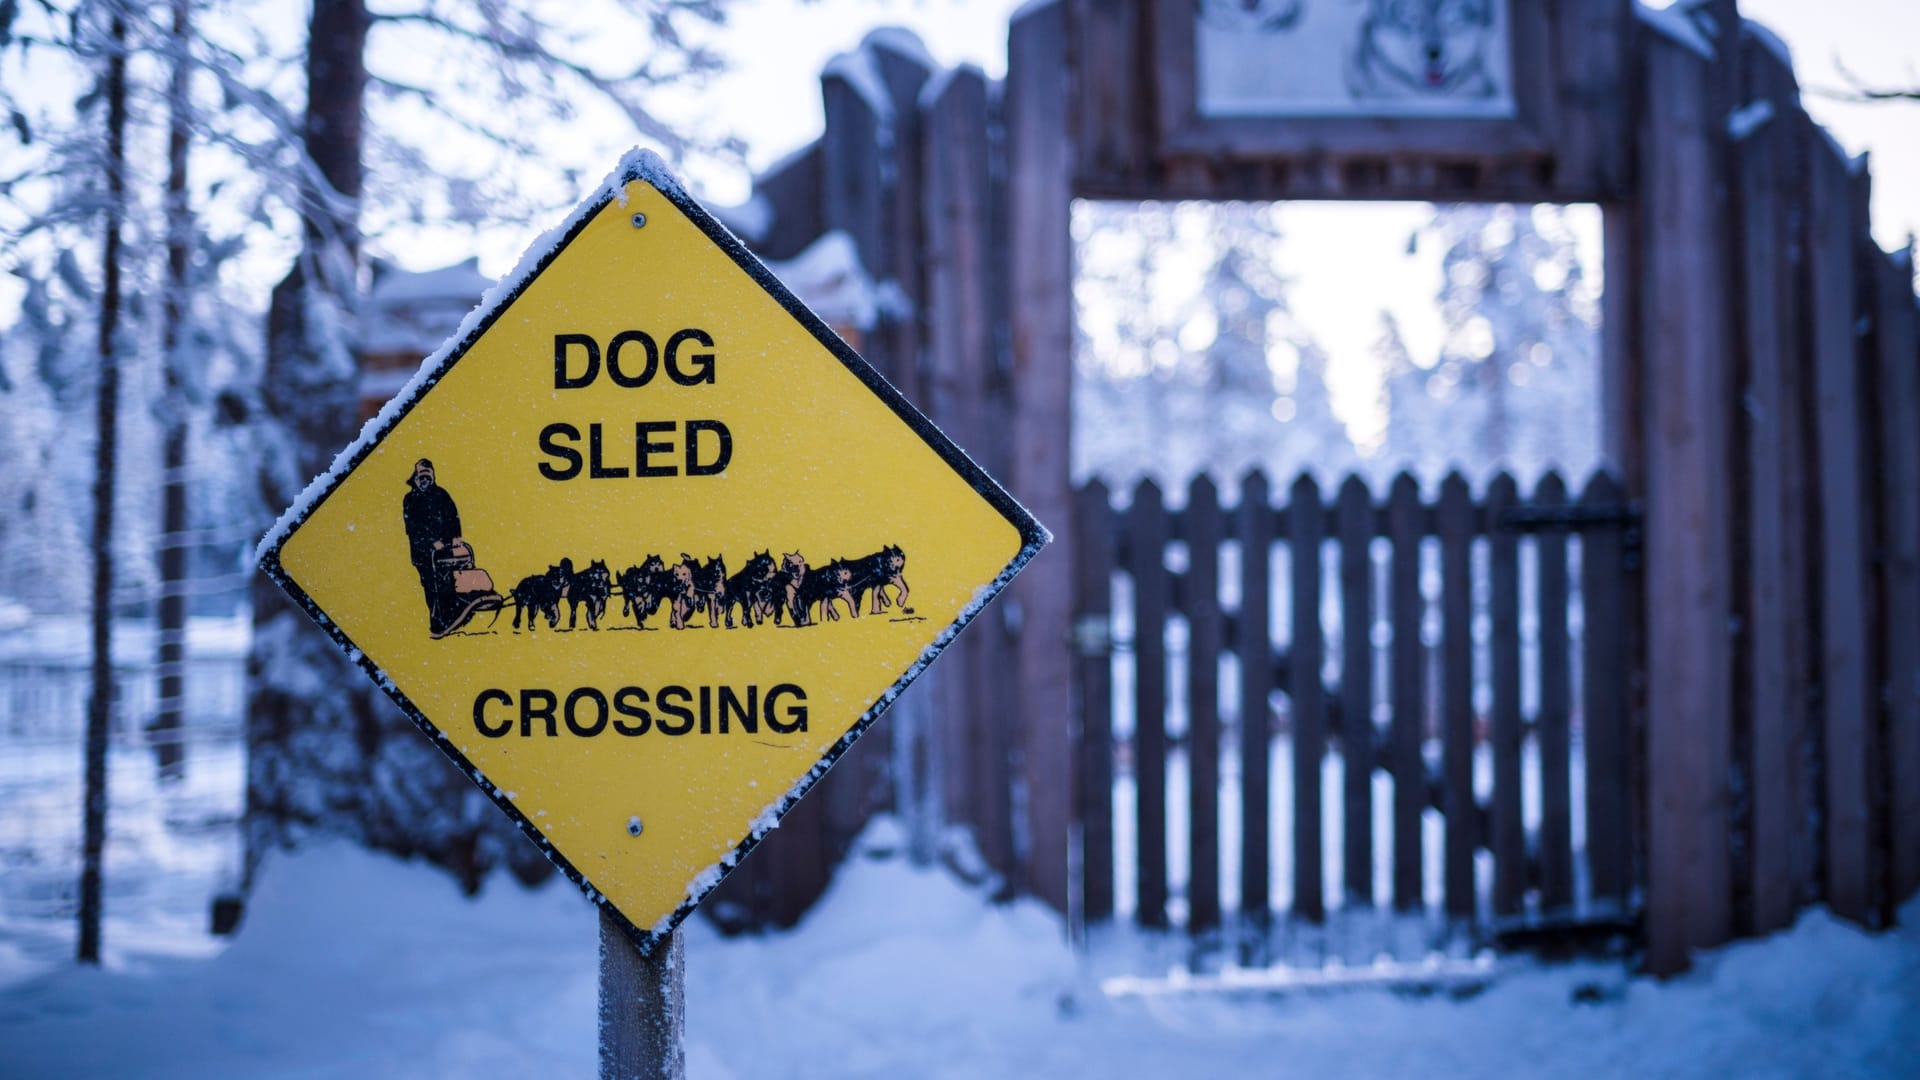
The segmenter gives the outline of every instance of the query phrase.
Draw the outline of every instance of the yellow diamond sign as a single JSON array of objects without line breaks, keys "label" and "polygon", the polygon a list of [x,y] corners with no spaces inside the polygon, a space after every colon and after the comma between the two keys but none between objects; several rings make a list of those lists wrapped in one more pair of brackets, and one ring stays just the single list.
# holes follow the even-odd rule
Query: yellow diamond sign
[{"label": "yellow diamond sign", "polygon": [[645,153],[635,152],[561,227],[542,241],[262,542],[260,564],[588,895],[617,915],[643,950],[677,925],[1047,539],[1042,528],[803,305]]}]

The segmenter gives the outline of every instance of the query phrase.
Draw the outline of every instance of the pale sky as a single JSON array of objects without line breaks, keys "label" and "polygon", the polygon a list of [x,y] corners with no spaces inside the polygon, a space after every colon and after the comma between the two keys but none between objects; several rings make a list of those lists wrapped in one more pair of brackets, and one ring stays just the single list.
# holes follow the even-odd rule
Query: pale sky
[{"label": "pale sky", "polygon": [[[1021,0],[738,0],[722,40],[734,68],[704,91],[665,101],[664,112],[733,131],[749,141],[749,167],[761,168],[817,136],[823,123],[817,74],[835,53],[853,47],[875,25],[900,25],[915,30],[941,63],[973,62],[992,76],[1004,75],[1006,22]],[[1429,302],[1438,286],[1438,251],[1407,252],[1407,236],[1429,213],[1420,205],[1298,204],[1283,210],[1282,270],[1294,281],[1294,305],[1334,357],[1337,381],[1351,364],[1354,379],[1363,379],[1381,307],[1393,308],[1417,356],[1437,347],[1438,326]],[[1773,27],[1789,44],[1804,86],[1838,86],[1835,57],[1869,82],[1920,85],[1920,0],[1743,0],[1744,13]],[[1873,153],[1875,234],[1883,246],[1899,246],[1920,221],[1920,104],[1845,104],[1809,95],[1807,105],[1849,151]],[[442,229],[427,233],[392,233],[369,246],[412,269],[427,269],[478,254],[483,270],[498,275],[510,266],[531,235],[523,229],[474,232]],[[595,178],[611,167],[630,140],[617,124],[595,122],[590,109],[586,121],[552,135],[552,155]],[[702,197],[724,205],[748,195],[748,176],[741,170],[706,168],[690,176]],[[1583,235],[1584,247],[1598,251],[1597,235]]]},{"label": "pale sky", "polygon": [[[1835,60],[1868,84],[1920,88],[1920,0],[1741,0],[1740,7],[1745,16],[1774,30],[1788,44],[1801,88],[1846,89]],[[1852,154],[1869,153],[1874,184],[1872,211],[1875,237],[1883,248],[1901,248],[1911,233],[1920,232],[1920,102],[1867,104],[1838,101],[1804,93],[1805,108]]]}]

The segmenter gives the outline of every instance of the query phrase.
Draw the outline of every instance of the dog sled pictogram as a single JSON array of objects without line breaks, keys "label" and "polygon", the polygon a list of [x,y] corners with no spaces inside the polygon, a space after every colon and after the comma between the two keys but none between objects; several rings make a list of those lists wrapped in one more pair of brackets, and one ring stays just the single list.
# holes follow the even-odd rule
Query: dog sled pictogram
[{"label": "dog sled pictogram", "polygon": [[476,561],[452,495],[440,485],[433,462],[423,457],[414,463],[402,509],[411,560],[419,576],[428,611],[430,637],[436,641],[463,630],[483,611],[494,614],[482,633],[491,633],[504,609],[513,608],[512,631],[535,633],[540,620],[558,632],[562,605],[568,610],[566,631],[576,630],[584,606],[588,630],[598,631],[615,598],[634,629],[647,630],[646,620],[665,607],[671,630],[697,629],[696,618],[708,628],[753,628],[769,622],[799,628],[861,617],[863,606],[874,616],[891,613],[889,621],[921,621],[907,604],[906,552],[891,542],[867,555],[812,565],[801,552],[753,552],[737,573],[729,573],[725,556],[719,553],[702,560],[684,552],[671,564],[655,553],[615,574],[604,560],[594,559],[582,570],[568,557],[521,579],[503,594]]},{"label": "dog sled pictogram", "polygon": [[444,582],[449,595],[446,601],[447,619],[430,632],[433,639],[440,639],[463,628],[480,612],[492,611],[496,622],[506,600],[496,591],[489,573],[477,567],[472,546],[463,539],[456,539],[434,555],[435,580]]},{"label": "dog sled pictogram", "polygon": [[588,630],[599,630],[613,600],[620,600],[620,619],[632,618],[633,629],[648,630],[645,622],[663,608],[668,611],[667,627],[675,631],[699,627],[696,618],[710,628],[752,628],[770,622],[800,628],[848,617],[889,614],[893,621],[920,621],[913,608],[906,605],[905,551],[892,543],[859,559],[837,559],[813,568],[799,552],[784,553],[777,561],[769,550],[754,553],[739,573],[729,574],[721,554],[702,560],[683,553],[677,562],[669,563],[656,554],[613,575],[604,560],[594,560],[582,571],[568,557],[520,580],[505,596],[495,591],[490,577],[471,566],[470,551],[461,540],[457,548],[469,555],[452,574],[460,591],[454,621],[436,639],[463,627],[480,611],[495,612],[489,631],[505,608],[513,609],[512,630],[534,633],[541,618],[550,630],[561,630],[561,610],[567,608],[566,632],[578,629],[579,608],[586,607]]}]

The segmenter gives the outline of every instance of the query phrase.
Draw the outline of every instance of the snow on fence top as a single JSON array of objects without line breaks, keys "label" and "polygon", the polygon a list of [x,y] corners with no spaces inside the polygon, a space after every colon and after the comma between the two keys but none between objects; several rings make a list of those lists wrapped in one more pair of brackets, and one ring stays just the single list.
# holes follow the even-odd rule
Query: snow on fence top
[{"label": "snow on fence top", "polygon": [[767,262],[768,269],[813,311],[829,324],[854,326],[866,331],[876,325],[883,305],[882,288],[876,284],[863,265],[853,237],[842,229],[825,232],[792,259]]},{"label": "snow on fence top", "polygon": [[1655,9],[1636,1],[1634,8],[1636,16],[1644,24],[1709,61],[1714,59],[1715,51],[1712,43],[1697,20],[1694,8],[1686,4],[1676,4],[1671,7]]},{"label": "snow on fence top", "polygon": [[822,70],[822,79],[837,77],[846,81],[882,121],[890,121],[894,114],[891,96],[887,93],[884,81],[880,75],[872,53],[864,41],[862,46],[854,50],[839,54],[832,58]]}]

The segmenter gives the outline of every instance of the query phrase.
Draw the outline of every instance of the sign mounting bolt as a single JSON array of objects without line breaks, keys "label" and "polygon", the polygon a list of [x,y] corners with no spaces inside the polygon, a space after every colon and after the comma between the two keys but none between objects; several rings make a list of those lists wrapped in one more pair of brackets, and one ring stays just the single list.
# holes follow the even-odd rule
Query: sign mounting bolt
[{"label": "sign mounting bolt", "polygon": [[636,212],[631,216],[631,223],[633,227],[640,228],[646,225],[647,219],[645,214]]},{"label": "sign mounting bolt", "polygon": [[637,816],[631,816],[627,825],[627,829],[630,835],[637,837],[642,834],[644,827],[640,818]]}]

